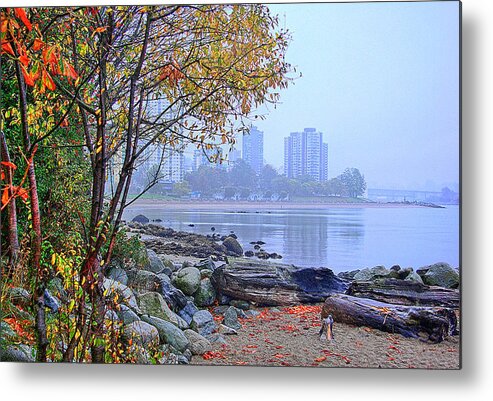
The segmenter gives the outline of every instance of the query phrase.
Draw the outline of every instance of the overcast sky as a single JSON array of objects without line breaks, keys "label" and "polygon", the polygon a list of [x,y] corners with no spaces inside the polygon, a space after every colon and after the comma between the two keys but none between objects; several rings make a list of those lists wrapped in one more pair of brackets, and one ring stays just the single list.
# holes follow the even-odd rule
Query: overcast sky
[{"label": "overcast sky", "polygon": [[269,113],[266,120],[255,123],[264,133],[264,156],[267,162],[279,168],[283,163],[283,138],[291,132],[312,126],[324,133],[324,139],[329,145],[329,177],[337,176],[346,167],[358,167],[365,176],[370,187],[392,188],[439,189],[445,184],[459,183],[459,5],[456,1],[442,2],[318,4],[287,4],[270,6],[272,12],[279,14],[281,24],[292,32],[293,39],[287,54],[287,60],[304,74],[290,88],[281,92],[281,104]]}]

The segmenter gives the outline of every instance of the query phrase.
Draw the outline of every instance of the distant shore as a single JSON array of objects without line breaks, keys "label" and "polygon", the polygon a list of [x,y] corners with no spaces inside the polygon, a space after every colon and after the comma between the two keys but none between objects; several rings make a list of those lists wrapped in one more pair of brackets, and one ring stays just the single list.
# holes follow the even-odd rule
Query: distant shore
[{"label": "distant shore", "polygon": [[237,202],[233,201],[205,201],[201,200],[193,201],[188,200],[178,201],[169,201],[157,199],[140,199],[128,207],[128,210],[137,209],[150,209],[158,207],[164,207],[175,210],[203,210],[201,209],[212,210],[243,211],[252,210],[299,209],[320,209],[343,208],[417,208],[430,207],[419,204],[397,203],[360,202],[336,203],[308,202],[291,202],[241,201]]}]

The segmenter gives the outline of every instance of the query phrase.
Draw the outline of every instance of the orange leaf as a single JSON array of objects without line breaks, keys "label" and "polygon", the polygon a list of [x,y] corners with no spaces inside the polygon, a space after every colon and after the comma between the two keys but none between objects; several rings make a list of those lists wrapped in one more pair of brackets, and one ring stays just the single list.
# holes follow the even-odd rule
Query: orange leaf
[{"label": "orange leaf", "polygon": [[14,163],[6,161],[2,161],[1,163],[0,161],[0,164],[6,166],[15,170],[16,168],[17,170],[17,166]]},{"label": "orange leaf", "polygon": [[41,49],[45,45],[43,41],[37,38],[34,41],[34,42],[32,47],[33,51],[37,51]]},{"label": "orange leaf", "polygon": [[15,15],[21,20],[28,29],[30,32],[32,29],[32,25],[28,18],[27,17],[25,10],[22,8],[14,8]]},{"label": "orange leaf", "polygon": [[94,30],[94,33],[101,33],[107,30],[108,27],[106,26],[104,27],[99,27]]},{"label": "orange leaf", "polygon": [[9,199],[9,186],[6,186],[2,194],[2,196],[1,200],[2,206],[8,203]]},{"label": "orange leaf", "polygon": [[326,360],[327,358],[326,356],[322,356],[322,357],[317,358],[313,361],[318,362],[322,362]]},{"label": "orange leaf", "polygon": [[19,61],[26,67],[27,67],[29,63],[29,58],[25,55],[23,55],[19,57]]},{"label": "orange leaf", "polygon": [[21,67],[24,78],[26,85],[30,86],[34,86],[34,82],[33,78],[28,72],[26,68],[25,68],[22,64]]},{"label": "orange leaf", "polygon": [[5,178],[5,174],[4,171],[1,171],[0,174],[0,180],[5,180],[6,176]]},{"label": "orange leaf", "polygon": [[3,42],[1,46],[2,46],[2,52],[8,53],[9,54],[13,56],[15,56],[15,55],[11,46],[10,43],[6,42]]},{"label": "orange leaf", "polygon": [[68,127],[69,125],[67,118],[64,118],[60,125],[60,127]]},{"label": "orange leaf", "polygon": [[78,77],[78,75],[74,68],[67,62],[64,60],[63,59],[64,75],[67,76],[69,78],[73,79],[77,79]]},{"label": "orange leaf", "polygon": [[7,32],[8,28],[9,19],[7,18],[3,18],[0,22],[0,32],[3,33]]},{"label": "orange leaf", "polygon": [[29,195],[26,189],[25,188],[17,187],[17,192],[18,196],[22,198],[24,200],[22,201],[27,201]]},{"label": "orange leaf", "polygon": [[54,91],[56,88],[55,84],[52,78],[49,73],[45,70],[43,70],[42,73],[42,81],[43,85],[47,87],[50,90]]}]

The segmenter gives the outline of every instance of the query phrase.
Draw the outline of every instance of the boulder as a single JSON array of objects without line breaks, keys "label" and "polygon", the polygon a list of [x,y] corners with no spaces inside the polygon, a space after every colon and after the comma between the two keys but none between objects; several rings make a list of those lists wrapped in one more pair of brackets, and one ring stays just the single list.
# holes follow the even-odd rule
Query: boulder
[{"label": "boulder", "polygon": [[5,347],[0,348],[0,361],[5,362],[35,362],[35,359],[33,355],[33,349],[27,345],[21,344],[16,345],[8,345]]},{"label": "boulder", "polygon": [[236,335],[238,334],[237,330],[223,324],[220,324],[219,328],[219,332],[222,334],[227,335]]},{"label": "boulder", "polygon": [[227,342],[222,334],[216,333],[206,336],[206,338],[211,343],[216,344],[227,345]]},{"label": "boulder", "polygon": [[60,300],[53,296],[48,289],[44,289],[44,301],[45,307],[49,308],[53,313],[57,313],[60,306]]},{"label": "boulder", "polygon": [[138,314],[141,313],[134,295],[130,288],[112,279],[104,278],[103,283],[103,290],[107,292],[107,296],[112,297],[115,292],[118,296],[118,302],[126,305]]},{"label": "boulder", "polygon": [[145,269],[154,273],[160,273],[165,267],[163,263],[156,253],[152,250],[151,249],[147,249],[147,254],[149,262],[149,263],[145,268]]},{"label": "boulder", "polygon": [[371,269],[367,268],[366,268],[360,271],[354,275],[353,279],[359,281],[369,281],[378,278],[388,277],[390,273],[390,271],[383,266],[376,266],[372,268]]},{"label": "boulder", "polygon": [[243,249],[239,243],[236,239],[230,236],[229,236],[223,241],[223,245],[224,245],[231,256],[242,256],[243,254]]},{"label": "boulder", "polygon": [[157,329],[159,336],[161,342],[168,344],[175,348],[180,352],[183,352],[189,345],[189,341],[185,335],[183,334],[182,330],[173,324],[160,318],[145,315],[141,317],[143,321],[148,323]]},{"label": "boulder", "polygon": [[136,321],[124,326],[124,330],[123,337],[127,342],[131,339],[134,344],[139,345],[145,347],[156,345],[159,343],[159,335],[158,331],[155,327],[148,323],[144,321]]},{"label": "boulder", "polygon": [[216,298],[216,293],[214,288],[209,278],[204,278],[206,279],[201,280],[200,285],[198,289],[195,293],[194,298],[195,304],[200,307],[211,306],[214,302]]},{"label": "boulder", "polygon": [[234,299],[253,302],[259,305],[273,306],[280,305],[290,305],[313,302],[322,302],[330,294],[344,292],[348,286],[346,282],[334,275],[333,271],[325,267],[313,268],[301,268],[290,265],[271,263],[247,259],[235,259],[231,264],[218,267],[212,275],[211,280],[221,303],[222,294]]},{"label": "boulder", "polygon": [[26,289],[19,287],[12,287],[9,292],[11,301],[14,305],[19,306],[23,308],[27,308],[31,303],[31,295]]},{"label": "boulder", "polygon": [[140,320],[140,319],[136,313],[131,309],[127,306],[123,304],[119,305],[119,310],[116,312],[120,320],[126,325]]},{"label": "boulder", "polygon": [[460,280],[459,275],[456,269],[452,268],[449,264],[443,262],[419,268],[417,272],[421,277],[424,283],[428,285],[437,286],[448,288],[455,289],[459,287]]},{"label": "boulder", "polygon": [[168,321],[176,326],[179,326],[178,318],[174,312],[169,308],[164,299],[159,293],[155,292],[148,292],[137,296],[139,306],[142,312],[142,314],[146,314],[152,316]]},{"label": "boulder", "polygon": [[412,271],[405,277],[405,281],[409,281],[416,282],[422,284],[424,284],[422,279],[420,275],[413,271]]},{"label": "boulder", "polygon": [[193,355],[202,355],[206,352],[211,350],[212,348],[210,341],[193,330],[189,329],[184,331],[184,335],[186,336],[190,343],[189,349]]},{"label": "boulder", "polygon": [[128,285],[128,278],[127,274],[123,268],[119,267],[112,267],[108,272],[106,276],[108,277],[106,278],[112,279],[119,282],[124,285]]},{"label": "boulder", "polygon": [[129,286],[133,288],[138,291],[155,291],[159,288],[161,279],[154,273],[146,270],[138,270],[135,275],[129,281]]},{"label": "boulder", "polygon": [[206,269],[211,271],[215,270],[215,266],[216,268],[214,261],[209,257],[201,260],[193,266],[201,270]]},{"label": "boulder", "polygon": [[235,330],[239,330],[242,327],[238,320],[238,315],[236,309],[237,308],[231,306],[225,311],[223,323],[226,326]]},{"label": "boulder", "polygon": [[140,214],[136,216],[132,219],[132,222],[138,222],[136,223],[146,224],[150,221],[145,215]]},{"label": "boulder", "polygon": [[245,311],[250,309],[250,303],[246,301],[240,300],[231,300],[230,303],[230,305],[235,307],[238,309],[243,310]]},{"label": "boulder", "polygon": [[193,295],[198,289],[200,285],[201,277],[199,269],[192,267],[185,267],[174,273],[172,277],[172,281],[173,285],[182,291],[186,295]]},{"label": "boulder", "polygon": [[161,278],[159,287],[158,291],[164,298],[173,310],[178,311],[184,308],[188,304],[189,300],[182,291],[173,286],[169,280],[163,279]]},{"label": "boulder", "polygon": [[213,272],[212,270],[204,269],[203,269],[200,271],[201,275],[201,280],[207,278],[211,279],[209,278],[212,276]]},{"label": "boulder", "polygon": [[191,329],[203,336],[211,335],[216,329],[216,323],[215,323],[212,315],[209,311],[205,310],[200,310],[194,314],[190,325]]},{"label": "boulder", "polygon": [[337,276],[344,280],[352,281],[353,280],[355,275],[361,271],[359,270],[351,270],[353,271],[340,272]]}]

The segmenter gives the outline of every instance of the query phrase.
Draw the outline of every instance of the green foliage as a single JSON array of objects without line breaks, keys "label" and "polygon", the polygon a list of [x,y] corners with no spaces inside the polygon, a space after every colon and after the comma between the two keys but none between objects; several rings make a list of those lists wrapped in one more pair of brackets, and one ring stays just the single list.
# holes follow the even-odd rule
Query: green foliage
[{"label": "green foliage", "polygon": [[113,252],[113,258],[122,262],[123,263],[130,263],[139,266],[143,266],[148,263],[148,259],[146,249],[139,236],[133,235],[129,236],[126,229],[122,229],[117,233],[115,245]]}]

